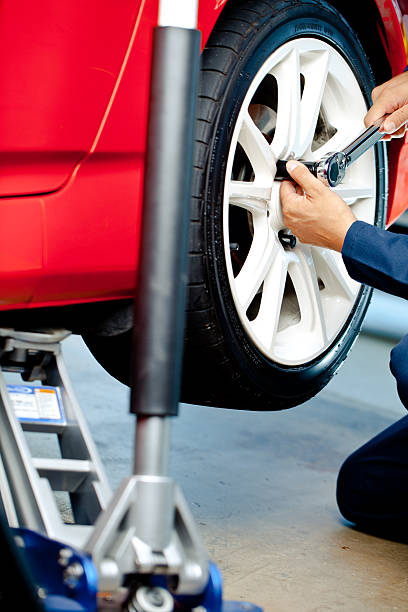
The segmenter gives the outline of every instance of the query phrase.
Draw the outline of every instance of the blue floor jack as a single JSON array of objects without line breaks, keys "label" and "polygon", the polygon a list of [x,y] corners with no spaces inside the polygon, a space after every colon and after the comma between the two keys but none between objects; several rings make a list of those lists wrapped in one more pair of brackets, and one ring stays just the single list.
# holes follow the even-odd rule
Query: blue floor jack
[{"label": "blue floor jack", "polygon": [[[200,34],[196,28],[198,0],[179,0],[160,0],[158,26],[155,30],[145,183],[145,194],[140,267],[135,302],[135,341],[131,411],[137,415],[133,472],[112,495],[103,467],[84,418],[74,396],[61,354],[61,342],[71,333],[67,330],[0,330],[0,488],[1,505],[0,540],[6,566],[0,577],[0,609],[57,612],[125,611],[132,612],[263,612],[249,602],[223,602],[221,573],[208,558],[185,499],[168,473],[171,420],[178,411],[184,325],[184,304],[195,104],[198,77]],[[41,432],[57,438],[57,457],[34,457],[25,432]],[[2,372],[21,375],[26,384],[7,384]],[[60,491],[69,499],[68,510],[61,516]]]}]

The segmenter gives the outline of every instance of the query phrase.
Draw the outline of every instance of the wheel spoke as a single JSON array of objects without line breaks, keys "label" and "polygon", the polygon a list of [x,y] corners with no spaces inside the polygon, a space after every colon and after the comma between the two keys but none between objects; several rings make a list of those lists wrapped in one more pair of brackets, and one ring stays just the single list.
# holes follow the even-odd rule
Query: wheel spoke
[{"label": "wheel spoke", "polygon": [[244,181],[230,181],[229,200],[230,204],[245,209],[254,214],[259,213],[265,213],[267,203],[271,196],[271,188],[259,186],[252,182]]},{"label": "wheel spoke", "polygon": [[244,311],[248,308],[262,284],[272,264],[274,258],[278,249],[277,243],[275,239],[270,237],[267,229],[259,227],[261,223],[254,223],[254,236],[250,250],[243,266],[239,273],[235,279],[235,288],[238,300]]},{"label": "wheel spoke", "polygon": [[301,318],[300,327],[302,331],[311,335],[313,344],[317,346],[322,346],[327,340],[327,334],[325,321],[317,275],[310,247],[298,244],[295,250],[293,259],[289,266],[288,271],[292,281],[296,294],[299,306]]},{"label": "wheel spoke", "polygon": [[293,45],[287,55],[274,67],[272,72],[278,83],[278,103],[276,128],[272,144],[272,151],[277,159],[286,159],[293,154],[297,140],[300,127],[300,73],[299,54],[297,46]]},{"label": "wheel spoke", "polygon": [[251,326],[254,332],[268,351],[272,349],[274,339],[278,326],[282,305],[283,297],[287,275],[288,263],[287,257],[285,252],[281,246],[277,245],[279,247],[274,250],[274,257],[268,272],[264,280],[261,303],[257,317],[251,322]]},{"label": "wheel spoke", "polygon": [[294,147],[294,152],[296,157],[302,157],[305,152],[311,145],[316,128],[317,121],[327,80],[329,60],[330,56],[329,51],[316,52],[305,54],[301,59],[301,72],[304,78],[304,88],[300,104],[300,127],[296,145]]},{"label": "wheel spoke", "polygon": [[375,186],[368,183],[364,185],[342,184],[337,185],[333,190],[348,204],[350,205],[354,204],[357,200],[367,198],[371,198],[375,197]]},{"label": "wheel spoke", "polygon": [[323,281],[326,291],[331,295],[335,294],[348,300],[352,304],[355,299],[359,284],[349,276],[343,262],[340,254],[328,249],[312,247],[313,257],[317,274],[319,278]]},{"label": "wheel spoke", "polygon": [[276,171],[275,161],[273,157],[271,149],[267,141],[250,116],[246,111],[242,124],[238,140],[245,152],[252,166],[257,182],[271,184]]}]

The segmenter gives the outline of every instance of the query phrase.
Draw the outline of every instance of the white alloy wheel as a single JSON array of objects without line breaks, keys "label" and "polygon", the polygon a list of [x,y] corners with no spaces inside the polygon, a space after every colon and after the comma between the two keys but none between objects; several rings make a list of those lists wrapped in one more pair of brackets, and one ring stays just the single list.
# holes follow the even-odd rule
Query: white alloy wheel
[{"label": "white alloy wheel", "polygon": [[[363,118],[366,112],[366,104],[358,82],[351,68],[339,52],[322,39],[305,37],[289,41],[273,52],[257,73],[244,99],[233,133],[227,164],[224,197],[224,245],[228,277],[235,306],[241,322],[252,342],[269,359],[283,365],[299,365],[313,360],[330,347],[348,319],[359,294],[360,286],[348,276],[340,254],[297,242],[295,248],[284,248],[278,238],[279,231],[284,229],[279,197],[280,181],[275,181],[276,159],[318,160],[324,154],[340,150],[364,129]],[[376,203],[376,180],[374,151],[369,151],[348,170],[344,182],[334,189],[350,206],[358,219],[374,223]]]}]

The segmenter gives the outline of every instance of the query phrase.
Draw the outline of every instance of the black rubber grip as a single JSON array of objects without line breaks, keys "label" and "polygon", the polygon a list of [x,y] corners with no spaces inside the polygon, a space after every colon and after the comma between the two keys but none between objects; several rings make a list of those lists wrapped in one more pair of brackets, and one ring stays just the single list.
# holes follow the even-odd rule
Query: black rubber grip
[{"label": "black rubber grip", "polygon": [[[279,160],[276,162],[277,172],[276,170],[275,180],[291,179],[286,167],[287,160]],[[301,163],[304,164],[316,177],[317,171],[317,163],[313,162],[303,161],[301,159]]]},{"label": "black rubber grip", "polygon": [[[134,318],[135,323],[134,352],[132,364],[133,379],[131,401],[131,412],[141,416],[176,416],[178,411],[184,337],[185,297],[185,280],[187,276],[187,259],[195,119],[195,106],[198,84],[200,53],[200,31],[174,27],[157,27],[154,31],[154,47],[149,112],[148,137],[141,239]],[[168,137],[158,148],[157,143],[163,133]]]}]

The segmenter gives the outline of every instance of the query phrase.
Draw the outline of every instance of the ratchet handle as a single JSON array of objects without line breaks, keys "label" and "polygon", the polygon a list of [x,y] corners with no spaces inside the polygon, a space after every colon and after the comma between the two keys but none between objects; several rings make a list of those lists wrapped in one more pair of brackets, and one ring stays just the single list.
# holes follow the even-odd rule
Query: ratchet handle
[{"label": "ratchet handle", "polygon": [[386,117],[385,115],[379,119],[346,147],[341,152],[346,156],[347,166],[355,161],[382,138],[385,132],[380,129],[382,124]]}]

